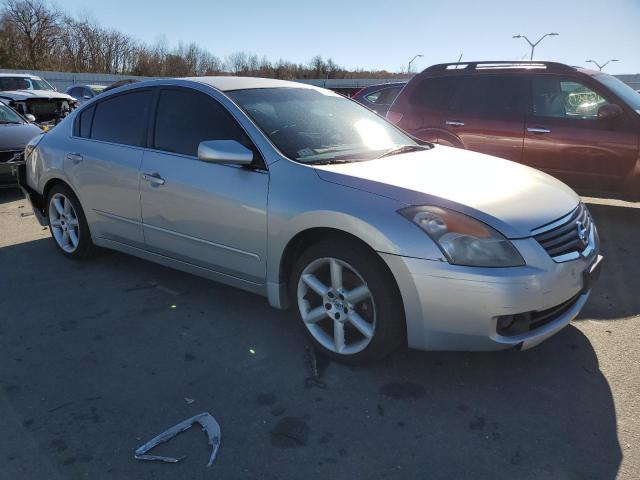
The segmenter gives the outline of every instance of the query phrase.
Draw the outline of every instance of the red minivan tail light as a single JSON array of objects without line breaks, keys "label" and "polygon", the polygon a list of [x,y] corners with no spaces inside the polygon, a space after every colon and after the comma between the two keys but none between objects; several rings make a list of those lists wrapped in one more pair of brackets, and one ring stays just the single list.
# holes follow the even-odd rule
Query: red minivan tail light
[{"label": "red minivan tail light", "polygon": [[398,124],[402,119],[403,118],[403,114],[398,112],[390,111],[388,111],[386,117],[390,122],[394,124]]}]

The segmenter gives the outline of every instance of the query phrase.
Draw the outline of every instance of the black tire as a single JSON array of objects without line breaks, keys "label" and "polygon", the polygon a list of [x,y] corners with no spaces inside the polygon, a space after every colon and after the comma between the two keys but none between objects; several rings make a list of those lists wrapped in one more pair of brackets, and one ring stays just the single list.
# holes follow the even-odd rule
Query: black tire
[{"label": "black tire", "polygon": [[[79,200],[73,191],[65,184],[60,183],[53,186],[47,195],[45,206],[51,237],[58,250],[66,257],[75,260],[85,259],[91,257],[95,252],[95,247],[92,241],[88,223]],[[54,230],[51,224],[51,217],[48,212],[51,206],[51,199],[57,194],[61,194],[69,200],[75,212],[78,223],[78,244],[74,251],[70,252],[63,249],[54,236]]]},{"label": "black tire", "polygon": [[[292,305],[296,312],[302,328],[316,349],[325,355],[340,362],[350,364],[360,364],[381,359],[399,347],[406,340],[406,322],[401,297],[394,278],[381,258],[367,247],[355,241],[341,238],[334,238],[322,241],[310,247],[296,259],[289,284],[289,293]],[[328,349],[319,342],[305,325],[298,302],[298,284],[304,269],[318,259],[335,258],[353,267],[364,280],[371,295],[375,317],[375,325],[371,339],[366,347],[357,353],[343,354]],[[325,319],[332,322],[331,318]]]}]

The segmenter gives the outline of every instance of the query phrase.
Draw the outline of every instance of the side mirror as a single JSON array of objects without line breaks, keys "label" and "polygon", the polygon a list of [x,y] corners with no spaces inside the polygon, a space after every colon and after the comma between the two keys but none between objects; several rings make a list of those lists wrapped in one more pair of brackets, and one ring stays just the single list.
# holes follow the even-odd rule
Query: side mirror
[{"label": "side mirror", "polygon": [[253,152],[234,140],[213,140],[201,142],[198,147],[198,159],[203,162],[239,165],[248,165],[252,163],[253,159]]},{"label": "side mirror", "polygon": [[36,121],[36,117],[34,115],[30,114],[27,114],[24,116],[26,120],[30,123],[32,123]]},{"label": "side mirror", "polygon": [[621,117],[623,114],[623,110],[619,105],[615,104],[607,104],[600,106],[597,112],[597,116],[598,120],[603,121],[610,121],[617,118]]}]

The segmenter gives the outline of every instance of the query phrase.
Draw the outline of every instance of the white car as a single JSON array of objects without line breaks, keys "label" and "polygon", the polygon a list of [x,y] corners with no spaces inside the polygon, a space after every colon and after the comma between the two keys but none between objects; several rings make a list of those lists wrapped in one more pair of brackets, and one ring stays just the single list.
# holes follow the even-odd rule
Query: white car
[{"label": "white car", "polygon": [[1,73],[0,78],[0,99],[14,109],[23,116],[32,115],[37,123],[56,123],[62,118],[66,117],[70,111],[77,107],[78,103],[75,98],[67,94],[59,92],[45,80],[38,76],[27,74],[12,74]]}]

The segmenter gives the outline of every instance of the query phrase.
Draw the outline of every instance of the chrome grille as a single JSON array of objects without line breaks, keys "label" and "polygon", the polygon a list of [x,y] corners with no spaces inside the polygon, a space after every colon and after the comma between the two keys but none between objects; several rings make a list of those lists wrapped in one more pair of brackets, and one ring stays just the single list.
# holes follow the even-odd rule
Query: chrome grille
[{"label": "chrome grille", "polygon": [[534,237],[539,243],[555,261],[564,261],[576,258],[585,251],[589,244],[592,226],[592,219],[586,207],[581,202],[578,207],[569,215],[545,227],[534,230]]}]

